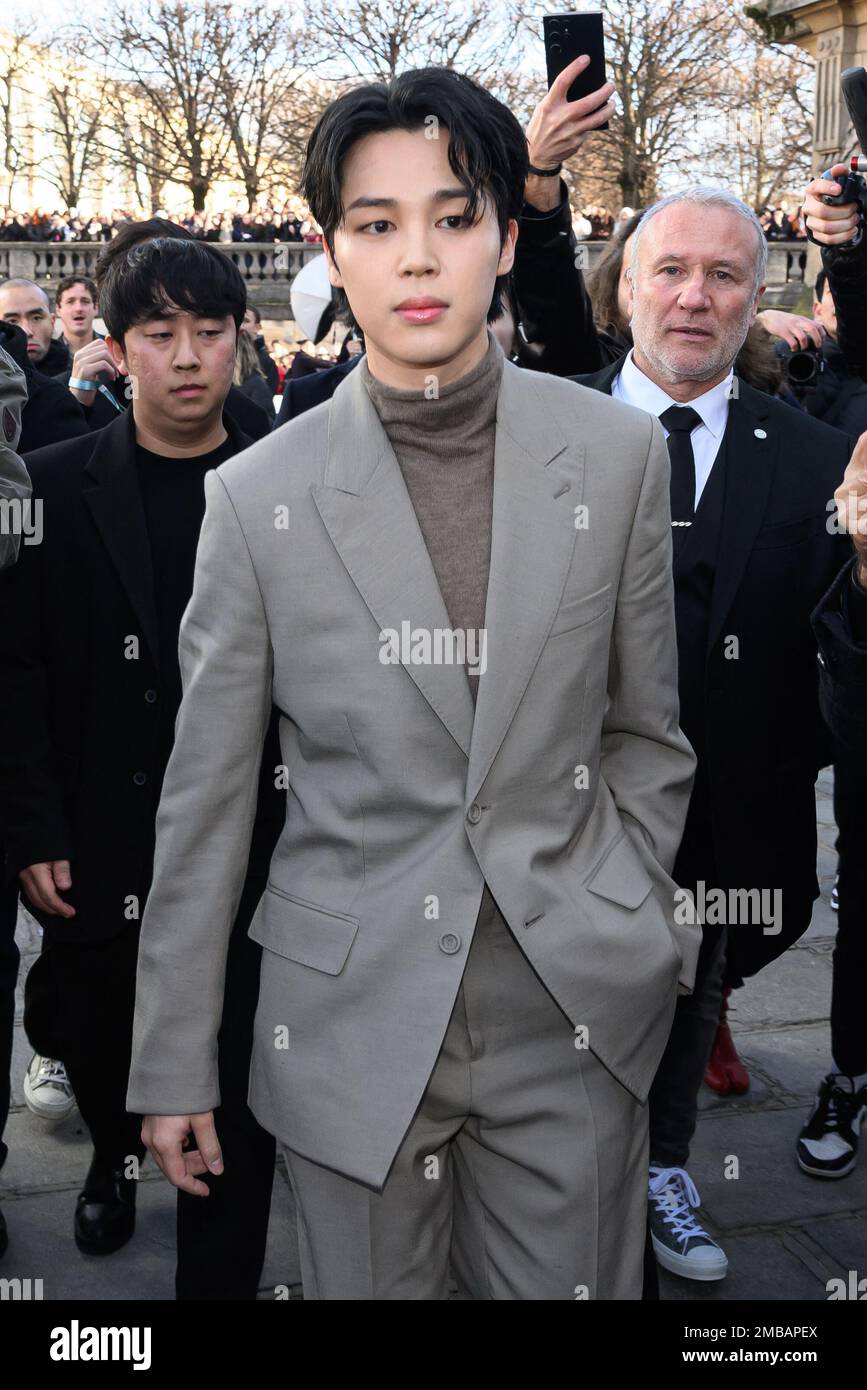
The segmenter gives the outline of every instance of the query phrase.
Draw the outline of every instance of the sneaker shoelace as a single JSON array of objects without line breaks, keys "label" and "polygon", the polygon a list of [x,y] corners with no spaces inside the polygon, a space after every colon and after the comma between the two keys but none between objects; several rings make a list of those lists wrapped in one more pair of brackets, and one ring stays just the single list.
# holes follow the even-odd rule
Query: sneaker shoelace
[{"label": "sneaker shoelace", "polygon": [[650,1180],[649,1191],[658,1211],[664,1215],[665,1223],[671,1225],[678,1242],[683,1243],[695,1237],[711,1239],[696,1221],[691,1209],[699,1206],[700,1198],[694,1182],[683,1168],[670,1167],[661,1170]]},{"label": "sneaker shoelace", "polygon": [[69,1084],[64,1064],[54,1059],[43,1058],[37,1073],[37,1083],[49,1083],[65,1086]]},{"label": "sneaker shoelace", "polygon": [[840,1087],[833,1074],[824,1080],[820,1089],[820,1094],[814,1117],[818,1121],[825,1132],[838,1131],[845,1125],[850,1128],[857,1112],[865,1102],[864,1092],[849,1092]]}]

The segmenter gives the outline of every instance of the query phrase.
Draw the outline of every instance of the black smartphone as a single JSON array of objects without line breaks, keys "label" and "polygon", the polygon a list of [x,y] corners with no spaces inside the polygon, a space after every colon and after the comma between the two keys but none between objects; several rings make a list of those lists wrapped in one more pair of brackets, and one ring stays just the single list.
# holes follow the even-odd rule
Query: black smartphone
[{"label": "black smartphone", "polygon": [[[570,85],[567,95],[569,102],[587,96],[606,84],[604,49],[603,16],[598,12],[585,12],[543,16],[543,27],[549,89],[556,77],[580,55],[587,54],[591,57],[588,66]],[[610,124],[606,121],[596,129],[607,129]]]}]

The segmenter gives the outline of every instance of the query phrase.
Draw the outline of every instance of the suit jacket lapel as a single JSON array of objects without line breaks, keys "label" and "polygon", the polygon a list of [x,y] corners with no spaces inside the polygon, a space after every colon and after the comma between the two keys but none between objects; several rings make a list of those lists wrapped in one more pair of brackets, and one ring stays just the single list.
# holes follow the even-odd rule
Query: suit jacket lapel
[{"label": "suit jacket lapel", "polygon": [[151,554],[134,460],[135,438],[133,412],[129,407],[109,425],[95,435],[95,449],[85,469],[97,485],[84,491],[83,496],[140,624],[147,647],[158,667],[158,637]]},{"label": "suit jacket lapel", "polygon": [[[467,798],[474,799],[503,741],[541,653],[560,600],[577,537],[574,509],[583,499],[584,443],[571,444],[569,477],[555,462],[571,442],[546,408],[533,382],[534,373],[505,362],[498,401],[491,554],[485,621],[487,666],[480,677],[467,780]],[[576,410],[575,433],[580,436],[580,413]]]},{"label": "suit jacket lapel", "polygon": [[568,379],[585,386],[611,395],[613,382],[620,373],[624,359],[620,358],[593,373],[574,376]]},{"label": "suit jacket lapel", "polygon": [[708,634],[708,652],[716,642],[738,590],[746,565],[766,510],[780,447],[779,433],[771,421],[764,395],[737,379],[739,395],[730,401],[728,419],[722,446],[726,451],[725,499]]},{"label": "suit jacket lapel", "polygon": [[[331,398],[328,433],[328,455],[323,485],[311,488],[313,499],[338,554],[381,631],[392,628],[400,635],[404,621],[413,629],[448,630],[451,625],[428,552],[398,462],[358,370],[347,374]],[[463,751],[468,755],[474,715],[473,703],[465,668],[456,664],[422,664],[404,661],[406,671]]]}]

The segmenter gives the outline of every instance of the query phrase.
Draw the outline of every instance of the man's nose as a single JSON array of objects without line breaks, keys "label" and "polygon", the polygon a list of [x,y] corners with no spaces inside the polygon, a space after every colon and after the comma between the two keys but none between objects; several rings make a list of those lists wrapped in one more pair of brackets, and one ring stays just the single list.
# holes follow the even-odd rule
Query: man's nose
[{"label": "man's nose", "polygon": [[400,260],[400,271],[404,273],[423,273],[436,266],[436,258],[428,230],[424,228],[414,230],[408,229],[404,237]]},{"label": "man's nose", "polygon": [[707,293],[703,277],[697,276],[691,276],[681,288],[679,300],[683,307],[696,308],[705,307],[708,301]]},{"label": "man's nose", "polygon": [[181,335],[175,340],[174,367],[191,367],[199,365],[199,358],[195,339],[191,336]]}]

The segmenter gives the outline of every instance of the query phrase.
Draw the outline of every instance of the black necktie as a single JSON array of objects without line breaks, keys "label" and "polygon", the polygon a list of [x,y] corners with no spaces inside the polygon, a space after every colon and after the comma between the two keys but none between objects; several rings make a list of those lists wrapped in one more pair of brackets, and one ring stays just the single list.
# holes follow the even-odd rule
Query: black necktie
[{"label": "black necktie", "polygon": [[659,416],[660,422],[669,431],[667,442],[671,466],[670,495],[672,525],[679,529],[693,522],[696,484],[694,455],[690,436],[693,429],[702,422],[701,416],[692,407],[670,406]]}]

